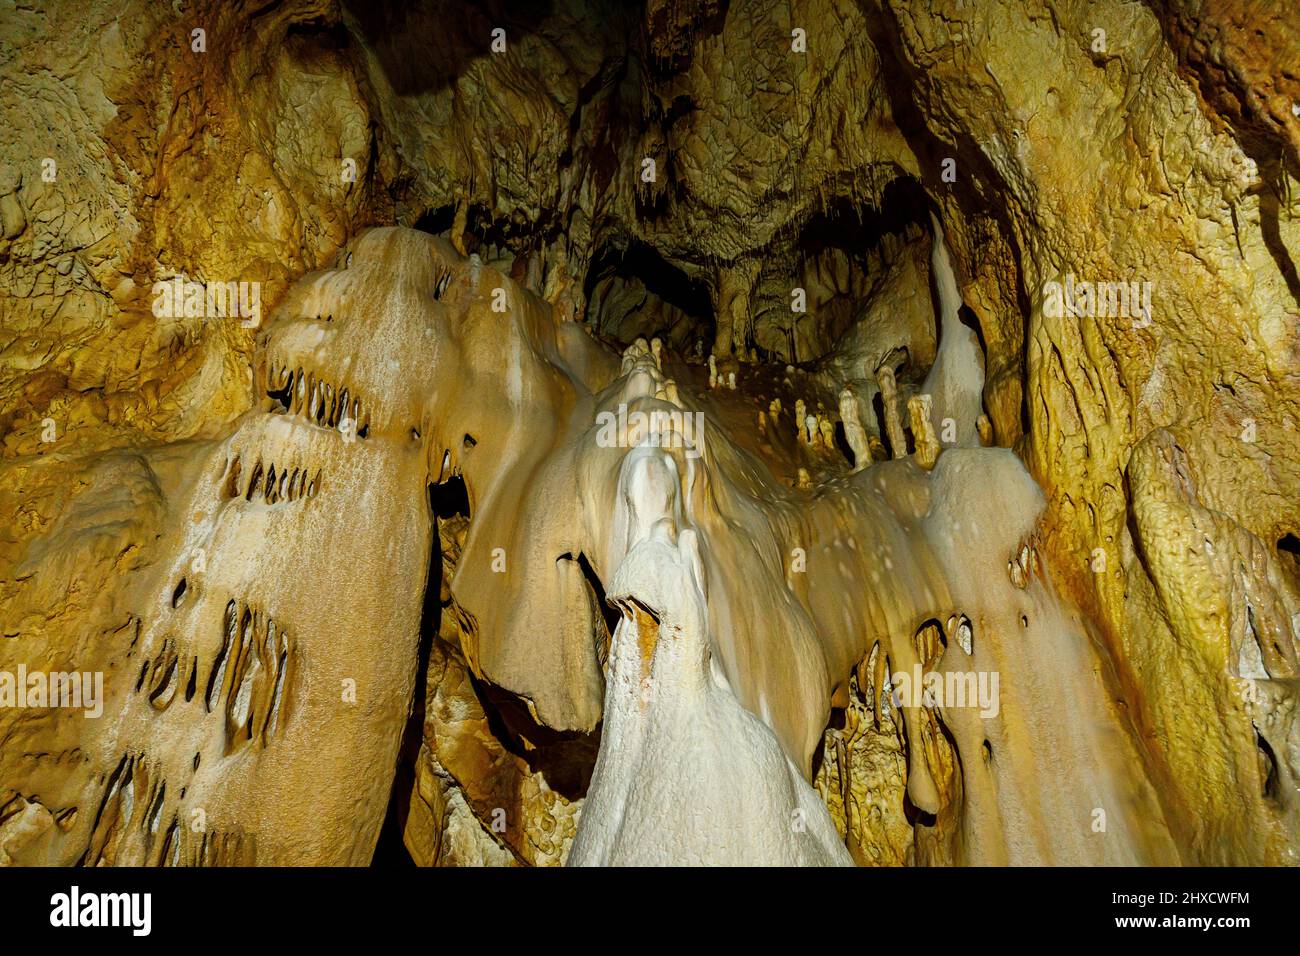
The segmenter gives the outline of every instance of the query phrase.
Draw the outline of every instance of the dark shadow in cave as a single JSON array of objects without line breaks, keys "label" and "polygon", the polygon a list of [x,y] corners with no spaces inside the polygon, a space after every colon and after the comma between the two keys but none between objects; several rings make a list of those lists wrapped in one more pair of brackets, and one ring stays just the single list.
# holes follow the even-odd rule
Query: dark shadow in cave
[{"label": "dark shadow in cave", "polygon": [[423,739],[427,691],[426,678],[432,643],[440,628],[442,611],[441,592],[443,565],[437,523],[453,516],[470,517],[467,489],[462,478],[456,476],[438,484],[430,484],[428,488],[429,506],[434,517],[432,550],[425,583],[417,653],[417,665],[411,712],[403,731],[387,810],[372,860],[372,866],[407,867],[415,865],[403,841],[410,800],[415,788],[416,764]]},{"label": "dark shadow in cave", "polygon": [[[604,589],[600,580],[585,553],[579,552],[576,559],[585,581],[589,589],[589,594],[594,610],[599,613],[604,623],[607,635],[612,636],[621,617],[620,613],[607,602]],[[561,555],[561,560],[574,560],[574,556],[570,554]]]},{"label": "dark shadow in cave", "polygon": [[[693,280],[681,269],[669,262],[650,246],[634,240],[625,248],[609,245],[602,247],[592,260],[583,285],[584,300],[590,303],[596,286],[607,278],[620,283],[639,280],[647,292],[680,311],[693,320],[693,327],[708,341],[712,340],[715,323],[712,299],[708,289],[703,283]],[[599,332],[614,335],[613,330],[605,328],[602,315],[587,317]]]},{"label": "dark shadow in cave", "polygon": [[[905,820],[915,828],[934,829],[937,819],[935,814],[928,813],[916,807],[912,802],[909,794],[904,789],[903,796],[903,811]],[[925,756],[919,755],[914,758],[909,753],[908,760],[915,759],[924,760]]]},{"label": "dark shadow in cave", "polygon": [[[415,787],[417,762],[422,744],[427,703],[427,673],[433,640],[439,632],[443,610],[441,595],[443,564],[436,523],[457,517],[470,518],[469,492],[461,476],[429,486],[429,504],[435,520],[433,549],[426,578],[412,709],[403,733],[388,808],[371,864],[375,866],[408,867],[414,864],[403,839],[411,796]],[[543,773],[549,787],[570,801],[586,796],[600,743],[600,727],[590,733],[556,731],[535,722],[523,698],[470,675],[470,679],[494,738],[509,752],[525,762],[531,771]],[[600,609],[600,621],[611,633],[620,615],[605,602],[604,588],[584,555],[580,553],[577,559],[590,592],[593,607]]]},{"label": "dark shadow in cave", "polygon": [[[925,235],[931,231],[929,216],[931,205],[920,182],[910,175],[901,174],[882,190],[879,206],[864,205],[845,199],[836,200],[825,209],[814,213],[801,227],[794,243],[794,254],[801,264],[814,260],[828,252],[838,252],[847,258],[851,272],[868,284],[875,281],[868,268],[868,254],[878,247],[886,235],[903,236],[909,227],[918,226]],[[810,355],[798,354],[799,363],[819,361],[861,320],[864,306],[854,294],[837,294],[815,310],[818,334],[824,348]],[[781,310],[788,308],[787,302],[780,305]],[[791,315],[793,321],[805,316]]]},{"label": "dark shadow in cave", "polygon": [[403,0],[344,0],[344,7],[355,20],[368,46],[373,50],[384,73],[397,96],[435,93],[455,83],[474,61],[492,55],[493,29],[504,28],[508,47],[525,36],[537,33],[554,12],[553,0],[538,0],[524,5],[503,0],[485,0],[470,5],[456,0],[426,0],[420,3]]},{"label": "dark shadow in cave", "polygon": [[[1300,276],[1280,232],[1280,218],[1282,205],[1278,196],[1278,186],[1269,185],[1264,187],[1259,194],[1260,204],[1260,220],[1261,230],[1266,247],[1274,260],[1295,302],[1300,304]],[[1285,181],[1281,173],[1281,159],[1273,166],[1279,173],[1271,180],[1275,183],[1281,183]]]},{"label": "dark shadow in cave", "polygon": [[849,445],[842,420],[836,420],[834,428],[834,446],[844,458],[847,464],[851,466],[855,465],[855,457],[850,445]]},{"label": "dark shadow in cave", "polygon": [[[525,762],[531,772],[543,774],[549,787],[570,801],[586,797],[600,742],[600,726],[588,733],[577,731],[558,731],[540,724],[534,719],[526,701],[518,695],[472,676],[471,680],[494,736],[506,750]],[[580,552],[575,556],[571,553],[560,555],[556,562],[576,561],[587,586],[594,624],[598,625],[595,642],[607,646],[621,615],[607,603],[603,586],[586,556]],[[599,656],[600,648],[592,648]]]},{"label": "dark shadow in cave", "polygon": [[440,484],[430,484],[429,489],[430,506],[435,519],[446,520],[454,516],[459,516],[468,519],[471,513],[467,486],[461,476],[453,475]]},{"label": "dark shadow in cave", "polygon": [[910,175],[900,175],[889,183],[882,192],[879,208],[859,205],[844,198],[833,203],[826,209],[816,212],[803,224],[796,246],[806,259],[828,249],[838,249],[860,257],[877,244],[886,233],[902,234],[909,225],[919,224],[926,233],[930,231],[929,214],[932,207],[921,183]]},{"label": "dark shadow in cave", "polygon": [[1281,552],[1287,553],[1297,560],[1300,560],[1300,540],[1294,533],[1287,533],[1277,540],[1277,549]]},{"label": "dark shadow in cave", "polygon": [[[498,255],[508,249],[516,253],[536,244],[542,237],[542,230],[528,224],[515,223],[505,219],[492,219],[491,210],[481,203],[472,203],[468,206],[463,237],[468,253],[483,252],[485,247],[496,246]],[[455,207],[452,203],[427,209],[410,226],[416,230],[447,238],[454,225]]]},{"label": "dark shadow in cave", "polygon": [[322,17],[316,17],[307,20],[290,23],[285,32],[285,44],[291,46],[296,43],[337,51],[342,51],[348,48],[352,40],[352,36],[341,22],[329,23]]},{"label": "dark shadow in cave", "polygon": [[1260,757],[1262,774],[1261,793],[1265,799],[1279,805],[1281,800],[1277,762],[1277,757],[1266,739],[1256,729],[1255,738]]},{"label": "dark shadow in cave", "polygon": [[1300,539],[1293,533],[1288,532],[1279,537],[1276,543],[1276,551],[1279,563],[1284,574],[1288,576],[1294,584],[1300,585]]},{"label": "dark shadow in cave", "polygon": [[[531,772],[543,774],[549,787],[570,801],[585,797],[591,779],[600,742],[600,727],[589,733],[573,731],[557,731],[537,723],[532,717],[523,698],[471,676],[472,683],[486,714],[490,730],[505,749],[525,762]],[[534,750],[524,746],[521,740],[527,740]]]},{"label": "dark shadow in cave", "polygon": [[434,235],[448,233],[454,224],[455,208],[454,204],[449,204],[441,207],[429,209],[424,213],[412,224],[412,228]]},{"label": "dark shadow in cave", "polygon": [[877,428],[877,433],[881,441],[886,444],[889,457],[899,457],[906,452],[894,449],[889,444],[889,437],[883,399],[881,392],[877,391],[872,394],[872,409]]},{"label": "dark shadow in cave", "polygon": [[988,363],[988,352],[983,330],[977,316],[969,306],[963,303],[959,309],[958,316],[963,325],[972,330],[976,335],[982,360],[983,358],[986,374]]}]

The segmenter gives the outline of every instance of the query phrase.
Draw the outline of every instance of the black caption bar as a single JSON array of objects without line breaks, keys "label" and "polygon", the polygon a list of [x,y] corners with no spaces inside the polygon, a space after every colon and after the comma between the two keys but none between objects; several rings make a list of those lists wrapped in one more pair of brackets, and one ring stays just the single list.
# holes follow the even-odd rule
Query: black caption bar
[{"label": "black caption bar", "polygon": [[1294,872],[1280,869],[1081,869],[643,870],[581,871],[247,868],[198,870],[0,869],[0,908],[9,941],[41,936],[66,942],[94,937],[128,947],[153,942],[182,945],[237,936],[255,927],[259,940],[280,939],[337,947],[351,940],[373,944],[386,933],[414,933],[434,946],[442,932],[500,945],[514,935],[580,934],[594,941],[603,926],[643,934],[684,932],[688,925],[730,933],[780,922],[807,931],[826,907],[847,908],[871,926],[920,940],[930,931],[942,937],[996,930],[1001,938],[1125,936],[1182,939],[1191,934],[1229,941],[1247,932],[1282,932],[1294,893]]}]

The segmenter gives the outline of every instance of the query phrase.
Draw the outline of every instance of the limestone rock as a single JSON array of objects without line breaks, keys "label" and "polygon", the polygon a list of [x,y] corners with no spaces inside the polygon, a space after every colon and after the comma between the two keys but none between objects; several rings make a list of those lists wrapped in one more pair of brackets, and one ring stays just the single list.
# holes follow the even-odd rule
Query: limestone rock
[{"label": "limestone rock", "polygon": [[[1300,279],[1300,83],[1293,74],[1300,28],[1288,4],[1031,0],[590,4],[480,5],[294,0],[265,7],[58,0],[6,10],[0,49],[0,773],[0,864],[359,864],[401,853],[422,864],[550,865],[578,861],[709,862],[743,857],[735,833],[765,862],[1294,864],[1300,851],[1300,674]],[[19,669],[40,692],[76,672],[81,707],[17,697]],[[674,686],[678,642],[707,660],[704,686]],[[708,818],[663,808],[679,785],[717,802]],[[651,452],[673,480],[636,486],[630,463]],[[910,694],[919,672],[975,701]],[[626,768],[633,750],[661,769],[644,788]],[[710,729],[697,740],[680,734],[679,705]],[[654,816],[680,838],[654,843]]]}]

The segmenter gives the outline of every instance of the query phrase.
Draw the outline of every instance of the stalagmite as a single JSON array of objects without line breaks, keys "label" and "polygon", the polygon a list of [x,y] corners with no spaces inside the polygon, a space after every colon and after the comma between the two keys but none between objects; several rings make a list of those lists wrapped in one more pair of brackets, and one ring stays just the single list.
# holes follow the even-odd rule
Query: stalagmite
[{"label": "stalagmite", "polygon": [[649,359],[650,354],[648,345],[645,340],[639,338],[623,351],[622,370],[624,375],[637,365]]},{"label": "stalagmite", "polygon": [[715,355],[710,354],[708,358],[708,363],[709,373],[708,384],[711,389],[716,388],[718,384],[718,372]]},{"label": "stalagmite", "polygon": [[856,398],[850,389],[846,388],[839,393],[839,408],[845,434],[845,440],[854,454],[854,471],[860,471],[871,463],[871,455],[866,432],[861,423]]},{"label": "stalagmite", "polygon": [[[637,448],[625,458],[619,482],[617,526],[628,529],[624,555],[609,584],[609,600],[623,612],[610,649],[602,745],[584,807],[584,822],[570,852],[569,865],[637,865],[700,863],[735,865],[853,865],[821,800],[783,750],[772,730],[739,703],[712,651],[707,610],[710,582],[700,555],[701,542],[695,529],[681,524],[678,485],[690,476],[680,476],[673,458],[659,449]],[[742,817],[751,821],[743,839],[737,839],[731,820]],[[699,774],[682,774],[683,766],[699,767]]]},{"label": "stalagmite", "polygon": [[984,384],[984,362],[977,335],[961,321],[959,314],[962,303],[955,273],[940,221],[931,213],[932,245],[932,269],[938,292],[941,328],[939,351],[920,391],[931,397],[932,412],[937,420],[951,419],[955,426],[955,445],[970,446],[981,444],[977,421],[982,414],[982,392]]},{"label": "stalagmite", "polygon": [[712,354],[720,358],[736,355],[742,358],[747,357],[747,341],[751,331],[750,297],[760,269],[760,262],[756,259],[745,259],[719,270],[716,283],[715,312],[717,318],[715,339]]},{"label": "stalagmite", "polygon": [[933,468],[939,456],[941,446],[935,433],[931,415],[931,396],[924,394],[912,396],[907,403],[915,448],[916,461],[922,468],[929,470]]},{"label": "stalagmite", "polygon": [[820,443],[824,448],[829,449],[834,448],[835,440],[835,432],[834,425],[829,418],[822,416],[818,416],[818,422],[817,426],[820,437]]},{"label": "stalagmite", "polygon": [[881,365],[876,372],[884,414],[887,435],[893,459],[907,456],[907,446],[898,406],[898,397],[894,371],[889,365]]},{"label": "stalagmite", "polygon": [[450,234],[451,243],[456,252],[463,257],[469,255],[464,241],[468,218],[468,200],[463,196],[459,196],[456,202],[454,216]]},{"label": "stalagmite", "polygon": [[[541,254],[530,260],[540,269],[545,264],[545,274],[541,283],[543,298],[555,308],[557,315],[562,322],[577,321],[583,314],[585,307],[580,270],[575,277],[575,268],[580,269],[580,265],[572,260],[569,245],[561,242],[549,250],[549,257],[545,261]],[[536,280],[530,275],[531,288],[536,288]]]}]

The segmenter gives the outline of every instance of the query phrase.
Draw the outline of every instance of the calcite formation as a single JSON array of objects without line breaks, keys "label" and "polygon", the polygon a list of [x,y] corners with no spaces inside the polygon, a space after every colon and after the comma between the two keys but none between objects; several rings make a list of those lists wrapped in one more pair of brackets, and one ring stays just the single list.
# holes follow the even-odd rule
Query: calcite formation
[{"label": "calcite formation", "polygon": [[633,865],[1294,864],[1300,854],[1300,297],[1298,12],[1283,3],[1067,0],[558,3],[524,6],[295,0],[266,6],[61,0],[0,10],[0,860],[2,865],[366,865]]}]

